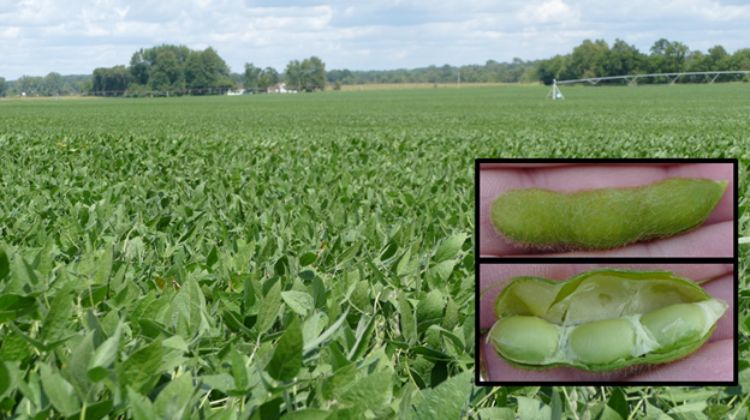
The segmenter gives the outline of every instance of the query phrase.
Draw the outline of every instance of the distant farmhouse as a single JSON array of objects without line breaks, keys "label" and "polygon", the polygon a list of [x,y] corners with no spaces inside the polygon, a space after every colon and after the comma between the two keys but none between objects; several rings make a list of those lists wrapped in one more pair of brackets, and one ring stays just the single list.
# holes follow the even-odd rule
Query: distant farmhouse
[{"label": "distant farmhouse", "polygon": [[286,84],[282,82],[268,87],[266,91],[268,93],[297,93],[297,91],[296,90],[288,89]]},{"label": "distant farmhouse", "polygon": [[236,90],[228,90],[226,94],[228,95],[226,96],[240,96],[246,93],[246,90],[244,89],[238,89]]}]

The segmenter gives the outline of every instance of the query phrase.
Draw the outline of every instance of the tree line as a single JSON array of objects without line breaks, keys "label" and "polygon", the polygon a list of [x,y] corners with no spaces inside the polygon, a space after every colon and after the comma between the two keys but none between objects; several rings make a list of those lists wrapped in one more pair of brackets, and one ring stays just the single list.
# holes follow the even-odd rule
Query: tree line
[{"label": "tree line", "polygon": [[[750,70],[750,48],[739,49],[730,55],[723,46],[719,45],[710,48],[705,52],[690,49],[686,44],[662,38],[656,41],[647,54],[617,38],[611,46],[604,40],[585,40],[570,53],[565,55],[557,55],[549,59],[539,61],[536,70],[538,79],[546,84],[551,84],[554,78],[560,80],[637,74],[716,71]],[[731,80],[733,76],[719,77],[718,81]]]},{"label": "tree line", "polygon": [[[49,96],[83,94],[129,96],[180,94],[213,94],[241,88],[254,93],[264,92],[284,82],[287,90],[306,92],[322,90],[328,85],[334,86],[379,83],[494,83],[542,82],[550,85],[555,78],[559,80],[634,74],[738,70],[750,70],[750,48],[740,49],[731,54],[722,45],[716,45],[705,52],[690,49],[686,44],[662,38],[656,41],[646,53],[618,38],[610,46],[604,39],[585,40],[570,52],[547,59],[526,61],[516,57],[510,63],[490,60],[483,64],[457,66],[445,65],[406,69],[362,71],[345,69],[326,70],[325,63],[318,57],[290,61],[281,73],[273,67],[262,67],[246,62],[243,73],[232,73],[226,63],[212,47],[195,51],[185,46],[163,45],[138,50],[132,55],[129,64],[96,68],[91,75],[72,75],[64,76],[54,72],[42,77],[24,76],[13,82],[0,78],[0,96],[13,95]],[[717,81],[737,79],[726,77]]]}]

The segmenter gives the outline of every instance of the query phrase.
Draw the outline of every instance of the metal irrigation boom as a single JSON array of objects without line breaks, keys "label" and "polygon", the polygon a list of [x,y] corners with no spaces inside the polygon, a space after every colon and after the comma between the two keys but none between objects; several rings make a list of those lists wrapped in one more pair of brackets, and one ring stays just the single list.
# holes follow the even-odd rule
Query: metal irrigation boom
[{"label": "metal irrigation boom", "polygon": [[739,70],[737,71],[714,71],[692,72],[653,73],[651,74],[640,74],[613,76],[586,78],[566,80],[556,81],[557,85],[581,83],[587,83],[595,85],[602,81],[624,80],[631,84],[637,84],[637,80],[643,78],[652,78],[663,77],[670,78],[670,84],[676,83],[679,78],[685,76],[704,76],[712,84],[719,76],[728,74],[737,75],[750,75],[750,70]]}]

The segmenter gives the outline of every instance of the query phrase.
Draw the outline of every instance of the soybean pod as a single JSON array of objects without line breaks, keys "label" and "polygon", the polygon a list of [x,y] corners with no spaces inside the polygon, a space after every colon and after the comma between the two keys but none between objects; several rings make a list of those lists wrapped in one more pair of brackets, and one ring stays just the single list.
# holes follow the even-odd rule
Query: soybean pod
[{"label": "soybean pod", "polygon": [[704,179],[672,178],[644,186],[631,188],[608,188],[564,193],[541,189],[526,189],[512,190],[500,195],[491,206],[491,222],[497,231],[514,243],[533,248],[548,249],[609,249],[640,241],[669,237],[689,230],[703,223],[719,202],[727,186],[727,182]]},{"label": "soybean pod", "polygon": [[664,363],[685,357],[696,350],[708,340],[728,306],[724,301],[712,297],[694,282],[663,271],[634,271],[605,269],[586,272],[564,281],[554,281],[537,277],[518,277],[513,279],[498,296],[495,307],[498,318],[486,337],[500,356],[515,366],[530,369],[540,369],[563,365],[576,367],[590,371],[609,371],[634,365]]}]

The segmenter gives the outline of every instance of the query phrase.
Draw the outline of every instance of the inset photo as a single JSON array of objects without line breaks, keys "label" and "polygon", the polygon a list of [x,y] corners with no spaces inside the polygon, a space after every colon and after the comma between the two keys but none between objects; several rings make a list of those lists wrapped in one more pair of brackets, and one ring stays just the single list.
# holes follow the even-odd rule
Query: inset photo
[{"label": "inset photo", "polygon": [[477,381],[479,385],[520,385],[534,383],[613,385],[658,385],[681,384],[734,385],[737,381],[737,311],[736,307],[737,283],[734,264],[519,264],[489,263],[479,265],[477,311]]},{"label": "inset photo", "polygon": [[570,257],[593,256],[649,258],[734,258],[736,245],[736,160],[697,161],[693,160],[668,160],[556,161],[546,164],[478,159],[475,168],[478,185],[476,197],[479,257]]}]

